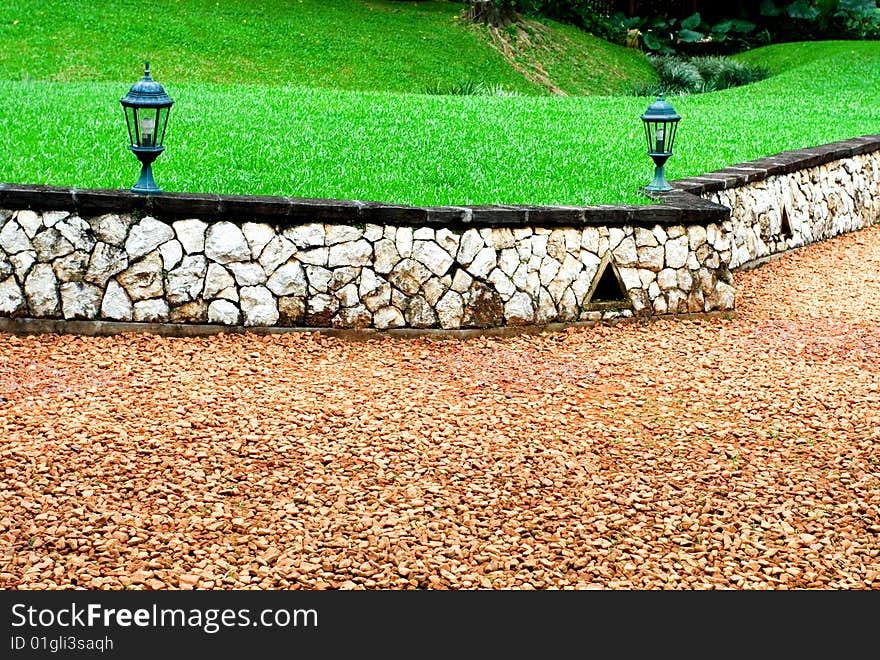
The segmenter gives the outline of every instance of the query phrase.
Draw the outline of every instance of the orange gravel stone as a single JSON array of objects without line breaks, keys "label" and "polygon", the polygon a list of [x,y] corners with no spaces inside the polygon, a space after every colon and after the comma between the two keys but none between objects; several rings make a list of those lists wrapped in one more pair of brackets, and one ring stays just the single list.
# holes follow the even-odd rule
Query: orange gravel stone
[{"label": "orange gravel stone", "polygon": [[276,589],[880,589],[880,226],[793,252],[752,271],[737,273],[737,318],[624,324],[529,336],[442,341],[388,338],[356,343],[311,334],[237,335],[176,339],[137,334],[102,337],[0,335],[0,588],[73,589],[271,588]]}]

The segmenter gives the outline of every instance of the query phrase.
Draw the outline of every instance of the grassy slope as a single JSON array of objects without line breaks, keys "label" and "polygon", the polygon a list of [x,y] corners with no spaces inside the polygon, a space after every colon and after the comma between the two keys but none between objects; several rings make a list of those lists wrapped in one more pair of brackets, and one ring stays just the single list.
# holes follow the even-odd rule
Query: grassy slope
[{"label": "grassy slope", "polygon": [[594,95],[599,90],[623,94],[629,93],[635,86],[657,80],[653,68],[643,53],[607,42],[572,26],[546,21],[553,31],[553,47],[538,56],[550,75],[565,92],[577,95]]},{"label": "grassy slope", "polygon": [[874,50],[869,42],[835,41],[825,41],[823,42],[800,42],[776,44],[755,49],[735,56],[736,58],[748,63],[768,67],[773,74],[778,74],[801,67],[819,63],[830,58],[845,58],[848,54],[856,55]]},{"label": "grassy slope", "polygon": [[[419,92],[434,83],[473,80],[528,95],[546,91],[511,68],[479,32],[459,19],[461,2],[397,2],[386,0],[313,0],[212,2],[208,0],[170,0],[146,4],[139,0],[101,0],[97,3],[80,0],[4,0],[0,9],[0,58],[0,80],[121,81],[132,79],[144,59],[152,60],[156,76],[166,81],[285,85],[291,84],[322,88]],[[630,69],[639,81],[652,75],[643,57],[555,23],[560,39],[539,54],[539,64],[550,58],[567,86],[589,93],[616,92]],[[145,16],[143,21],[132,21],[131,16]]]},{"label": "grassy slope", "polygon": [[[636,190],[650,179],[651,166],[642,146],[640,114],[651,99],[626,97],[447,97],[321,89],[284,85],[205,84],[209,67],[220,63],[205,56],[202,70],[194,68],[198,58],[186,56],[186,67],[169,78],[164,72],[178,57],[153,68],[176,102],[167,140],[169,148],[156,165],[157,180],[167,190],[354,198],[422,204],[473,203],[643,203]],[[878,131],[880,121],[880,42],[846,42],[816,45],[822,56],[748,88],[672,100],[684,118],[676,151],[667,168],[671,178],[702,172],[774,152]],[[136,177],[138,165],[124,147],[124,130],[118,102],[135,76],[124,75],[125,82],[22,82],[24,70],[32,77],[58,79],[62,55],[37,56],[10,36],[9,12],[0,9],[0,93],[0,181],[127,189]],[[114,79],[134,66],[122,44],[96,45]],[[406,69],[410,87],[418,88],[421,52],[410,50]],[[786,56],[788,45],[749,56],[796,63],[803,55]],[[376,78],[386,84],[405,78],[401,62]],[[87,57],[89,44],[71,42],[66,43],[79,61]],[[349,53],[351,67],[383,68]],[[274,58],[254,55],[254,71],[262,71]],[[200,31],[225,44],[218,31],[202,27]],[[415,3],[440,10],[453,3]],[[106,18],[106,5],[92,15]],[[73,77],[91,81],[93,77],[83,72]],[[225,72],[250,78],[234,67]],[[180,0],[188,7],[198,0]]]},{"label": "grassy slope", "polygon": [[684,99],[675,105],[688,120],[683,133],[681,155],[684,174],[691,175],[790,149],[812,146],[861,135],[880,133],[880,41],[838,41],[780,44],[762,48],[737,56],[754,64],[766,66],[776,74],[757,84],[707,95],[699,95]]},{"label": "grassy slope", "polygon": [[294,84],[345,89],[376,89],[398,91],[419,91],[437,79],[472,77],[523,92],[537,92],[537,88],[512,70],[472,32],[456,27],[458,4],[446,2],[399,3],[384,1],[342,0],[292,0],[288,1],[244,0],[213,2],[206,0],[168,0],[147,4],[139,0],[101,0],[97,3],[80,0],[5,0],[0,10],[0,42],[17,44],[0,48],[0,79],[68,81],[126,81],[136,74],[144,59],[152,60],[157,78],[175,82]]},{"label": "grassy slope", "polygon": [[653,68],[642,53],[600,39],[574,27],[549,20],[523,19],[514,30],[495,30],[482,25],[470,28],[483,33],[484,39],[506,54],[508,62],[530,79],[539,81],[545,88],[564,95],[604,95],[629,93],[634,87],[653,82],[656,78]]}]

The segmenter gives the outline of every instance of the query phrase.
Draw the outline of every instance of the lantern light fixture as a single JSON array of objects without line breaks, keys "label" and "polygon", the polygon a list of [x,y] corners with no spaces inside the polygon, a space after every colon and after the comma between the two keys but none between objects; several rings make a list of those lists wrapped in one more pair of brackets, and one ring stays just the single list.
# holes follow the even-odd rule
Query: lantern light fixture
[{"label": "lantern light fixture", "polygon": [[163,143],[171,106],[174,102],[166,93],[162,85],[151,78],[149,62],[147,60],[143,77],[131,87],[127,94],[120,101],[124,109],[129,136],[129,148],[136,156],[142,164],[140,177],[130,191],[143,194],[156,194],[161,192],[155,182],[152,171],[152,164],[165,148]]},{"label": "lantern light fixture", "polygon": [[654,162],[655,168],[653,180],[643,189],[648,192],[665,192],[673,189],[665,178],[664,165],[671,155],[680,117],[669,102],[664,99],[661,92],[656,101],[652,103],[641,117],[644,124],[645,134],[647,140],[648,154]]}]

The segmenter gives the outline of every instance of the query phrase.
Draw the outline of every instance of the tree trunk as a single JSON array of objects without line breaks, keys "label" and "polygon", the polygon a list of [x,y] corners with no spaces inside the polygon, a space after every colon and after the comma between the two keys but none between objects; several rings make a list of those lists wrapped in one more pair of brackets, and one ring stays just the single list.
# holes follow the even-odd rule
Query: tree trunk
[{"label": "tree trunk", "polygon": [[483,23],[491,26],[504,28],[515,22],[516,18],[516,12],[509,6],[498,7],[493,0],[471,0],[466,16],[470,20],[474,22]]}]

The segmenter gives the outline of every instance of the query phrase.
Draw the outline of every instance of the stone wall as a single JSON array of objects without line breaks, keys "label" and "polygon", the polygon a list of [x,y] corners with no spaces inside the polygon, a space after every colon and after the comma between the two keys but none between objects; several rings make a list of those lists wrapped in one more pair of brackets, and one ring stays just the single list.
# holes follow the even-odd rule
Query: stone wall
[{"label": "stone wall", "polygon": [[731,209],[731,219],[719,225],[730,246],[729,266],[731,270],[748,267],[774,255],[872,225],[880,219],[880,141],[873,138],[860,138],[808,150],[799,150],[735,166],[704,175],[674,182],[679,188]]},{"label": "stone wall", "polygon": [[596,320],[630,316],[732,309],[734,300],[725,262],[729,257],[724,237],[715,225],[560,227],[471,228],[462,230],[368,224],[362,227],[345,224],[309,223],[287,227],[260,222],[206,221],[194,218],[166,222],[150,216],[113,213],[85,217],[66,211],[0,210],[0,315],[15,317],[293,327],[396,328],[482,328]]},{"label": "stone wall", "polygon": [[675,182],[676,190],[661,196],[659,203],[636,206],[566,207],[407,207],[350,201],[170,194],[146,196],[123,191],[103,191],[0,184],[0,317],[145,323],[213,324],[221,327],[402,328],[447,330],[527,326],[734,310],[733,270],[785,251],[874,223],[880,218],[880,136],[868,136],[807,150],[792,151]]}]

